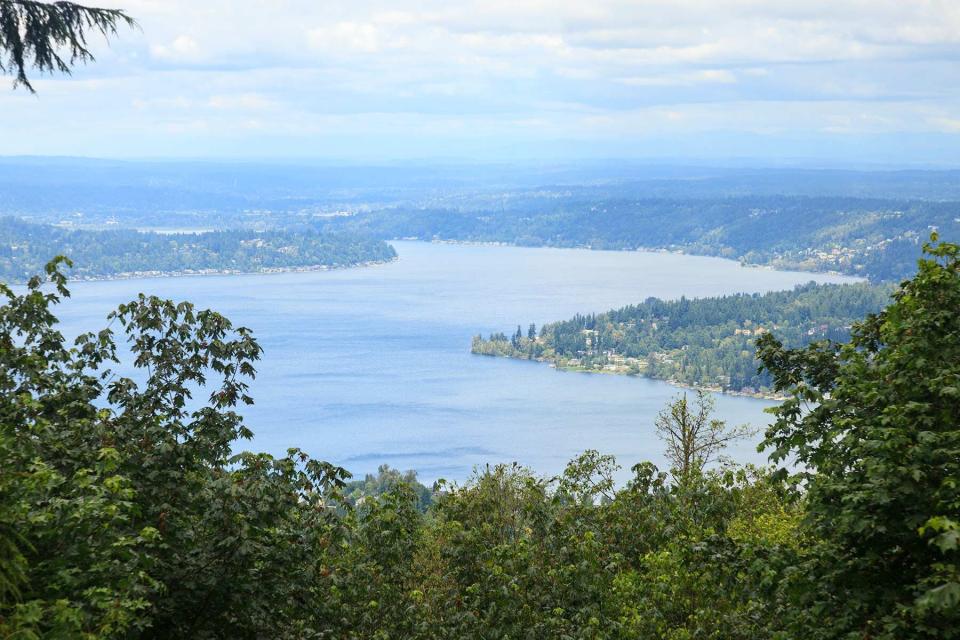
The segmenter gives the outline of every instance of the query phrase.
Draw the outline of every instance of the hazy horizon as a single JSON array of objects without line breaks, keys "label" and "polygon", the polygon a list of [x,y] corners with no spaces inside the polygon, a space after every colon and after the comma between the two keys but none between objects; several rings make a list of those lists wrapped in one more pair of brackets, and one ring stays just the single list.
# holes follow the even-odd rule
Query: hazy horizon
[{"label": "hazy horizon", "polygon": [[15,162],[48,161],[169,165],[182,164],[295,166],[350,169],[389,168],[404,166],[418,168],[472,168],[495,167],[539,168],[548,167],[571,168],[593,168],[612,167],[644,169],[649,168],[760,171],[796,171],[883,172],[914,171],[952,172],[960,170],[960,157],[954,162],[919,161],[911,162],[881,161],[813,157],[809,158],[730,156],[712,158],[691,156],[610,157],[525,157],[521,158],[493,157],[486,158],[429,156],[364,157],[282,156],[143,156],[0,153],[0,162]]}]

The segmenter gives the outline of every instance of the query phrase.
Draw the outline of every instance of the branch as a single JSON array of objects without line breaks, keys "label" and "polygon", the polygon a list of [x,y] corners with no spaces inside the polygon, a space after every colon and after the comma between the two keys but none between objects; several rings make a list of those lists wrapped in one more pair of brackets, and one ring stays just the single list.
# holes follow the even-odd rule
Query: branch
[{"label": "branch", "polygon": [[33,67],[44,73],[63,73],[69,75],[76,64],[89,62],[95,59],[88,46],[88,37],[91,32],[107,39],[117,34],[118,26],[138,27],[136,21],[121,10],[87,7],[71,2],[61,1],[50,3],[33,0],[0,0],[0,72],[15,75],[14,88],[23,84],[31,93],[36,93],[27,76],[27,69]]}]

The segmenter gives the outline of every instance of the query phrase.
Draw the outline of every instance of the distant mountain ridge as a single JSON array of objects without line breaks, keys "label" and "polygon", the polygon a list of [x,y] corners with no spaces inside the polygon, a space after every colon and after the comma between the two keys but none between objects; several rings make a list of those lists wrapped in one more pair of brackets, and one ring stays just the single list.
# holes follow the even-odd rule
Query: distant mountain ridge
[{"label": "distant mountain ridge", "polygon": [[849,273],[878,281],[896,281],[911,275],[923,241],[936,229],[946,239],[960,238],[960,170],[876,170],[777,168],[773,169],[656,165],[628,161],[552,165],[385,163],[379,166],[342,166],[305,162],[116,161],[67,158],[0,158],[0,215],[15,215],[35,222],[60,223],[83,228],[191,228],[273,230],[346,234],[381,240],[405,238],[620,250],[660,249],[719,256],[772,267]]}]

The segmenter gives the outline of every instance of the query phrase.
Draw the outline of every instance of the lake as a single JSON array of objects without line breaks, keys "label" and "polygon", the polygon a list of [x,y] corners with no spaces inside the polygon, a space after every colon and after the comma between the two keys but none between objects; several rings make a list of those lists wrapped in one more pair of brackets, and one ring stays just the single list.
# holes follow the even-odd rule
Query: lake
[{"label": "lake", "polygon": [[[681,389],[649,379],[557,371],[544,364],[474,356],[469,353],[471,336],[524,327],[639,302],[648,297],[678,298],[785,289],[804,282],[851,282],[854,278],[743,267],[723,259],[650,252],[621,252],[396,242],[399,261],[374,267],[321,272],[239,276],[184,277],[72,283],[73,297],[58,310],[66,334],[102,328],[107,312],[142,291],[211,308],[252,329],[265,350],[251,391],[257,404],[242,410],[256,437],[241,447],[278,454],[294,446],[362,475],[382,464],[419,471],[422,480],[466,478],[474,465],[516,460],[545,475],[559,472],[570,458],[588,448],[614,454],[625,469],[644,459],[662,465],[661,445],[652,428],[656,413]],[[717,416],[732,423],[767,424],[765,409],[774,403],[750,398],[717,395]],[[740,444],[727,453],[739,461],[761,462],[754,443]]]}]

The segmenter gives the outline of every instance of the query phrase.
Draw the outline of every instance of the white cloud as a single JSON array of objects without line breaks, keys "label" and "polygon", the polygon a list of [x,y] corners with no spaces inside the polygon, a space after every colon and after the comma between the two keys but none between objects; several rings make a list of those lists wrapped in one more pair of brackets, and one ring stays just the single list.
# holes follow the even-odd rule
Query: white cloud
[{"label": "white cloud", "polygon": [[[168,0],[154,2],[115,0],[112,4],[126,7],[139,18],[154,55],[168,59],[188,59],[199,54],[198,38],[202,35],[203,49],[211,58],[226,62],[229,57],[251,58],[258,54],[301,63],[311,50],[388,56],[397,51],[420,56],[425,63],[448,57],[463,47],[484,55],[518,55],[518,63],[543,63],[540,54],[577,56],[592,64],[618,57],[627,64],[724,63],[803,61],[897,57],[960,44],[960,3],[878,0],[660,0],[637,2],[633,0],[445,0],[360,0],[349,3],[317,3],[306,0],[278,0],[266,6],[255,0]],[[179,33],[182,24],[191,24],[192,36]]]},{"label": "white cloud", "polygon": [[348,3],[281,0],[102,0],[98,3],[127,9],[140,23],[142,31],[122,32],[109,46],[97,45],[97,61],[69,78],[38,78],[40,101],[21,93],[0,95],[7,122],[34,122],[33,127],[0,128],[0,152],[50,135],[46,122],[82,116],[92,132],[50,136],[52,140],[104,138],[121,130],[131,143],[158,129],[186,141],[211,136],[243,138],[246,132],[284,137],[293,152],[300,139],[296,134],[402,137],[415,130],[441,148],[446,135],[489,135],[505,140],[535,135],[584,139],[685,131],[776,132],[944,133],[952,131],[960,101],[960,3],[928,0],[405,0],[352,0]]},{"label": "white cloud", "polygon": [[182,62],[188,62],[195,61],[200,54],[200,48],[197,42],[191,37],[187,35],[179,35],[173,41],[166,44],[157,44],[150,47],[151,54],[156,58],[173,61]]},{"label": "white cloud", "polygon": [[340,22],[331,27],[320,27],[307,30],[307,40],[313,48],[334,53],[379,53],[385,44],[383,35],[378,27],[370,23],[347,22]]}]

